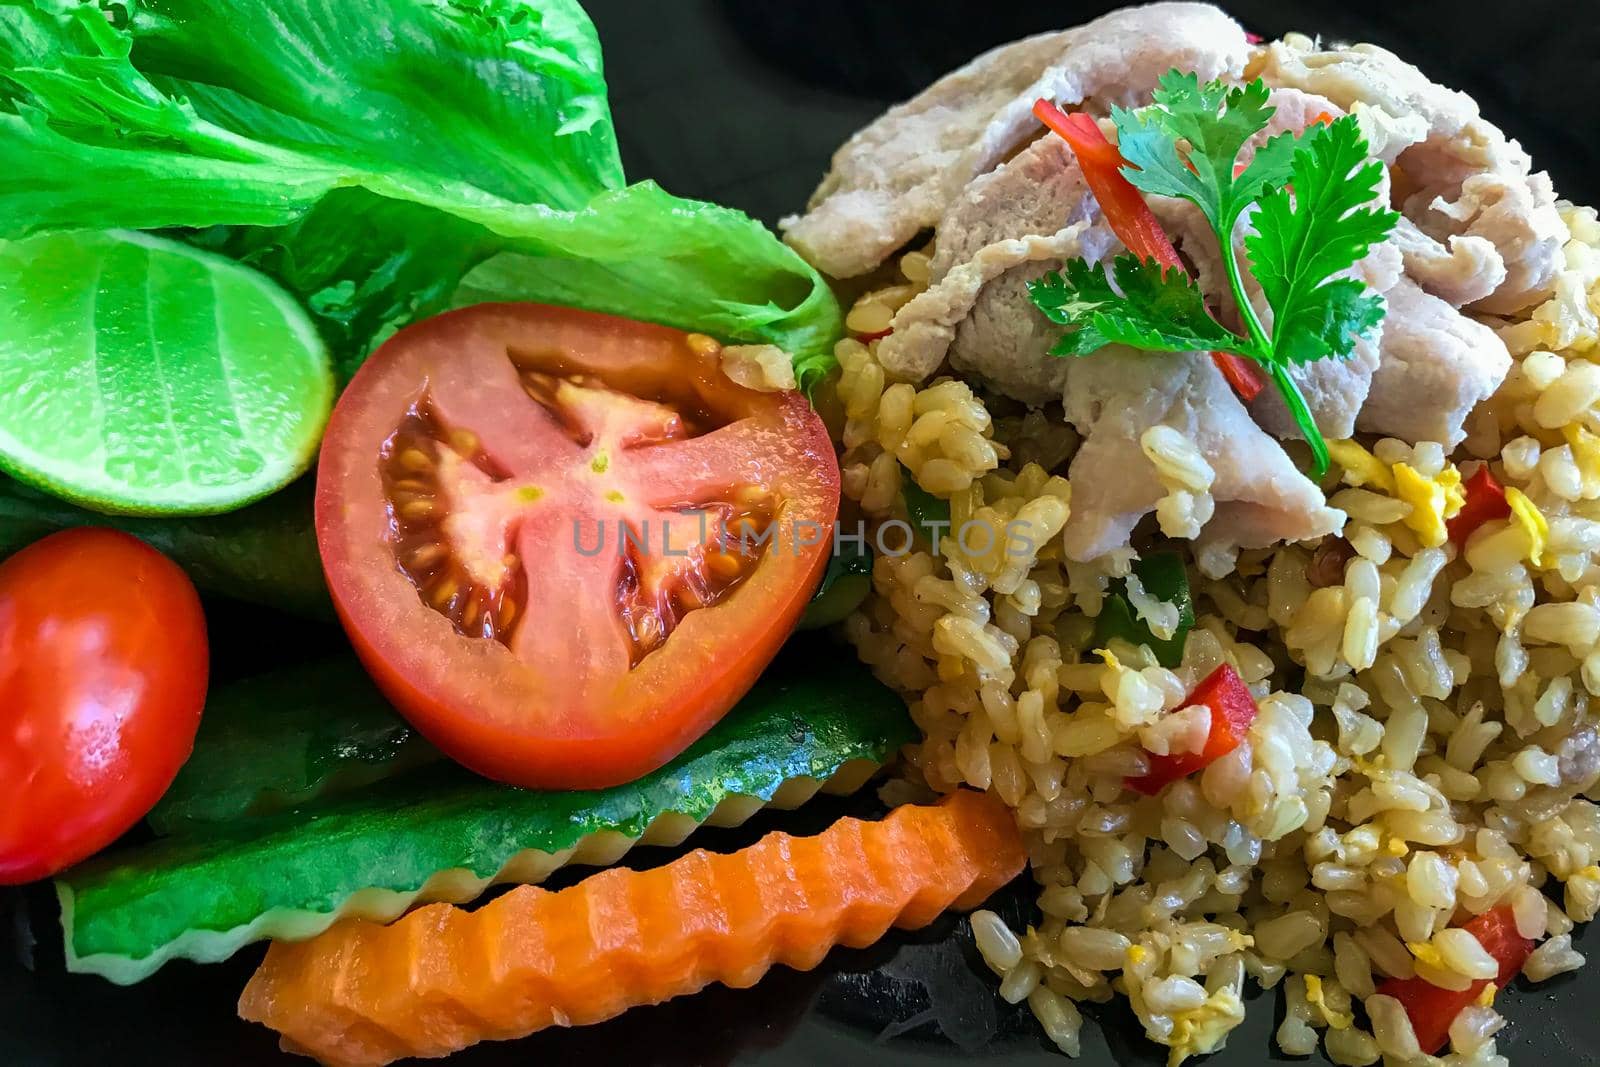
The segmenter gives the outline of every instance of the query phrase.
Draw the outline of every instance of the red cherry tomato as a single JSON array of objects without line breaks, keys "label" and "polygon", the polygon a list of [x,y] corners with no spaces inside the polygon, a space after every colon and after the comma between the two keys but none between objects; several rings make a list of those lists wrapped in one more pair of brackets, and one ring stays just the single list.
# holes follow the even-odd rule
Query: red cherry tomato
[{"label": "red cherry tomato", "polygon": [[49,536],[0,563],[0,884],[17,884],[48,876],[105,847],[141,819],[162,795],[191,751],[206,694],[208,654],[204,619],[196,590],[180,568],[156,550],[129,535],[105,529],[73,529]]},{"label": "red cherry tomato", "polygon": [[840,491],[837,461],[822,422],[800,394],[744,389],[722,373],[719,346],[710,339],[615,317],[531,304],[491,304],[449,313],[401,331],[366,362],[336,405],[321,451],[316,506],[319,543],[333,599],[357,652],[393,703],[444,752],[482,774],[525,787],[592,788],[626,782],[668,761],[712,725],[749,687],[797,622],[827,562]]}]

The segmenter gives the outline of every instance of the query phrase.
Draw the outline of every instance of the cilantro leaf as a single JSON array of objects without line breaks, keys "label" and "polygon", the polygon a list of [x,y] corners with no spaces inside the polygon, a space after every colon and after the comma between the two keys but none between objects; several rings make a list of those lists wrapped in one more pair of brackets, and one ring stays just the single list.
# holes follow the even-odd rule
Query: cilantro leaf
[{"label": "cilantro leaf", "polygon": [[1235,179],[1235,186],[1248,201],[1253,201],[1265,192],[1281,186],[1290,179],[1293,156],[1300,141],[1294,133],[1286,131],[1273,136],[1257,149],[1249,164]]},{"label": "cilantro leaf", "polygon": [[1168,124],[1170,116],[1159,108],[1152,107],[1133,110],[1113,106],[1111,116],[1118,133],[1118,150],[1127,164],[1120,173],[1140,191],[1150,194],[1184,198],[1198,204],[1209,218],[1216,207],[1216,192],[1202,175],[1191,169],[1179,150]]},{"label": "cilantro leaf", "polygon": [[[1218,232],[1227,231],[1250,200],[1243,191],[1257,189],[1280,172],[1287,176],[1287,152],[1269,142],[1265,157],[1246,183],[1235,179],[1234,168],[1238,155],[1249,140],[1266,127],[1276,109],[1268,103],[1269,89],[1259,80],[1230,89],[1217,82],[1200,85],[1195,74],[1170,71],[1161,78],[1151,107],[1134,110],[1113,108],[1112,116],[1119,133],[1119,150],[1129,165],[1122,174],[1143,192],[1186,198],[1197,205]],[[1188,142],[1187,155],[1180,155],[1178,142]]]},{"label": "cilantro leaf", "polygon": [[1064,264],[1064,273],[1052,272],[1027,285],[1032,299],[1049,320],[1071,328],[1051,350],[1053,356],[1085,356],[1109,344],[1122,344],[1148,351],[1179,352],[1237,348],[1242,340],[1210,316],[1198,285],[1183,272],[1126,254],[1113,262],[1115,289],[1103,268],[1078,259]]},{"label": "cilantro leaf", "polygon": [[1370,158],[1355,118],[1349,115],[1331,124],[1313,126],[1302,137],[1292,156],[1291,186],[1278,187],[1261,198],[1252,233],[1244,240],[1251,267],[1273,312],[1272,347],[1276,360],[1299,365],[1330,356],[1348,357],[1357,339],[1368,336],[1384,316],[1384,302],[1354,278],[1333,276],[1351,267],[1388,234],[1396,219],[1394,212],[1373,205],[1383,166]]},{"label": "cilantro leaf", "polygon": [[[1370,335],[1385,313],[1385,304],[1356,278],[1341,276],[1390,232],[1398,216],[1374,204],[1382,172],[1351,116],[1267,139],[1235,174],[1243,146],[1267,127],[1275,110],[1262,80],[1231,88],[1218,80],[1202,85],[1194,74],[1171,71],[1161,77],[1152,105],[1141,109],[1112,108],[1123,166],[1111,175],[1097,175],[1102,185],[1122,178],[1143,193],[1182,198],[1200,207],[1217,237],[1222,267],[1245,330],[1240,337],[1210,317],[1198,287],[1181,272],[1131,255],[1117,258],[1109,278],[1104,268],[1078,260],[1028,286],[1032,300],[1050,320],[1069,328],[1051,354],[1082,357],[1114,342],[1154,351],[1229,351],[1256,361],[1269,373],[1311,449],[1318,475],[1328,468],[1327,446],[1289,368],[1323,358],[1348,358],[1359,340]],[[1247,297],[1240,254],[1234,242],[1235,224],[1254,205],[1259,205],[1243,247],[1272,312],[1271,335]],[[1144,218],[1124,205],[1108,222],[1130,248],[1148,247],[1148,229],[1160,225],[1144,208]],[[1107,165],[1102,159],[1079,157],[1086,173]]]}]

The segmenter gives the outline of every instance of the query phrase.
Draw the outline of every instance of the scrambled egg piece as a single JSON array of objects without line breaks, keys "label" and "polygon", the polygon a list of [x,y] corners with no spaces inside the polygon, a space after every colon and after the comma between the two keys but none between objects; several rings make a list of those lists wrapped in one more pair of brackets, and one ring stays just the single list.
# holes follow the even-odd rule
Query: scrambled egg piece
[{"label": "scrambled egg piece", "polygon": [[1406,856],[1410,851],[1409,847],[1404,840],[1396,837],[1391,837],[1386,844],[1385,849],[1390,856],[1398,858]]},{"label": "scrambled egg piece", "polygon": [[1329,1006],[1326,1002],[1321,978],[1313,974],[1305,974],[1303,978],[1305,985],[1305,994],[1307,1003],[1317,1008],[1328,1025],[1335,1030],[1348,1029],[1355,1021],[1352,1013],[1339,1011]]},{"label": "scrambled egg piece", "polygon": [[1416,961],[1429,966],[1448,971],[1449,969],[1445,964],[1440,950],[1429,942],[1406,942],[1407,947]]},{"label": "scrambled egg piece", "polygon": [[1381,776],[1387,771],[1387,760],[1384,754],[1380,753],[1370,758],[1360,755],[1353,755],[1349,757],[1352,765],[1356,770],[1370,778],[1376,778]]},{"label": "scrambled egg piece", "polygon": [[1196,1008],[1177,1013],[1173,1017],[1168,1067],[1177,1067],[1190,1056],[1207,1054],[1216,1050],[1224,1041],[1228,1032],[1244,1020],[1245,1010],[1239,996],[1230,990],[1222,989],[1210,995],[1204,1004]]},{"label": "scrambled egg piece", "polygon": [[1394,474],[1376,457],[1357,442],[1348,439],[1326,442],[1330,457],[1346,470],[1346,480],[1356,487],[1372,485],[1393,495],[1396,491],[1396,480]]},{"label": "scrambled egg piece", "polygon": [[1499,990],[1497,984],[1491,981],[1484,986],[1476,1000],[1477,1005],[1485,1007],[1492,1007]]},{"label": "scrambled egg piece", "polygon": [[1426,548],[1443,545],[1448,536],[1446,521],[1460,511],[1465,499],[1459,472],[1454,466],[1447,466],[1435,477],[1427,478],[1408,464],[1398,463],[1392,467],[1397,497],[1412,505],[1412,511],[1402,522],[1416,533]]},{"label": "scrambled egg piece", "polygon": [[1562,429],[1580,473],[1583,493],[1586,498],[1600,495],[1600,438],[1581,426],[1570,424]]},{"label": "scrambled egg piece", "polygon": [[1093,654],[1099,656],[1103,661],[1105,665],[1113,671],[1119,671],[1123,668],[1119,660],[1112,651],[1106,648],[1093,649]]},{"label": "scrambled egg piece", "polygon": [[1511,508],[1513,521],[1527,533],[1530,545],[1528,558],[1536,568],[1544,565],[1543,554],[1548,543],[1549,529],[1548,523],[1541,511],[1522,491],[1514,487],[1506,487],[1505,492],[1506,500]]}]

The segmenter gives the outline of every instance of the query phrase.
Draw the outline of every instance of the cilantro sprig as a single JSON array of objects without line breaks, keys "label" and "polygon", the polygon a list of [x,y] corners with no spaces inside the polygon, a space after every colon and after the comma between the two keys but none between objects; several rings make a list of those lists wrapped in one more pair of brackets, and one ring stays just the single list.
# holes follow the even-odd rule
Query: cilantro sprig
[{"label": "cilantro sprig", "polygon": [[[1389,234],[1398,216],[1374,203],[1382,172],[1352,115],[1267,139],[1244,168],[1236,167],[1242,147],[1266,127],[1274,112],[1266,85],[1259,79],[1239,87],[1199,83],[1195,75],[1171,71],[1162,77],[1149,108],[1111,110],[1125,164],[1120,173],[1141,192],[1181,198],[1197,205],[1218,236],[1222,262],[1245,331],[1243,336],[1221,324],[1209,311],[1197,284],[1183,272],[1129,253],[1115,258],[1109,269],[1077,259],[1029,284],[1031,299],[1050,320],[1069,328],[1050,354],[1082,357],[1112,343],[1160,353],[1206,350],[1236,353],[1260,364],[1270,375],[1312,450],[1318,476],[1328,469],[1327,447],[1288,369],[1324,358],[1349,358],[1358,340],[1371,336],[1386,312],[1383,300],[1352,277],[1338,277]],[[1250,268],[1272,312],[1270,331],[1247,298],[1242,267],[1231,237],[1242,215],[1253,206],[1257,208],[1244,243]]]}]

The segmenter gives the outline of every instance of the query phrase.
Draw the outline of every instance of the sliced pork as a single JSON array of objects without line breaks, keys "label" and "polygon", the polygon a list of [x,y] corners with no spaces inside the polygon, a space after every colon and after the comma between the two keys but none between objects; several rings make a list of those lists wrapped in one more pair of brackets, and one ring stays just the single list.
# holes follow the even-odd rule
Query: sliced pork
[{"label": "sliced pork", "polygon": [[1473,408],[1496,390],[1511,367],[1511,358],[1503,341],[1488,327],[1468,317],[1443,300],[1428,293],[1409,279],[1401,279],[1388,294],[1389,309],[1380,350],[1380,360],[1369,395],[1357,421],[1357,429],[1412,441],[1437,441],[1451,448],[1465,438],[1464,421]]},{"label": "sliced pork", "polygon": [[786,240],[812,264],[833,277],[851,277],[870,271],[919,232],[935,225],[969,180],[991,169],[1040,128],[1030,109],[1037,98],[1047,98],[1068,106],[1089,102],[1096,108],[1145,102],[1161,74],[1173,68],[1196,72],[1202,81],[1240,73],[1251,50],[1241,27],[1215,7],[1193,3],[1159,3],[1115,12],[1071,30],[1030,38],[995,49],[943,78],[919,96],[893,108],[851,138],[835,154],[831,169],[811,198],[805,214],[782,221]]},{"label": "sliced pork", "polygon": [[1451,235],[1442,242],[1423,232],[1410,219],[1401,216],[1390,238],[1402,254],[1406,274],[1430,293],[1458,308],[1488,298],[1505,282],[1507,275],[1505,264],[1493,242],[1479,235]]},{"label": "sliced pork", "polygon": [[1047,354],[1060,332],[1029,301],[1025,284],[1073,257],[1100,261],[1121,246],[1107,228],[1068,147],[1057,137],[1037,140],[1011,160],[970,183],[939,223],[937,252],[930,265],[930,289],[906,305],[894,318],[894,332],[879,345],[879,359],[891,373],[914,381],[931,373],[948,357],[955,370],[977,376],[1012,398],[1038,404],[1060,397],[1067,361]]},{"label": "sliced pork", "polygon": [[1321,492],[1301,473],[1280,446],[1256,425],[1206,353],[1153,354],[1112,346],[1088,358],[1070,361],[1065,390],[1066,416],[1086,438],[1068,470],[1073,487],[1072,512],[1062,536],[1068,557],[1085,562],[1127,543],[1132,529],[1168,493],[1140,442],[1147,429],[1167,425],[1192,440],[1217,475],[1211,489],[1217,510],[1202,532],[1202,541],[1227,547],[1255,547],[1319,537],[1341,529],[1344,515],[1328,507]]},{"label": "sliced pork", "polygon": [[[1570,235],[1556,211],[1548,175],[1532,173],[1531,161],[1522,147],[1482,117],[1472,97],[1431,82],[1421,71],[1386,50],[1369,44],[1314,52],[1305,39],[1288,39],[1266,47],[1258,71],[1268,85],[1293,87],[1326,96],[1347,111],[1359,105],[1386,115],[1384,150],[1403,175],[1407,190],[1401,209],[1420,231],[1457,254],[1484,257],[1482,243],[1460,250],[1451,247],[1453,238],[1478,238],[1492,246],[1498,263],[1486,266],[1489,273],[1500,277],[1491,291],[1471,301],[1477,310],[1505,315],[1547,299],[1561,265],[1561,248]],[[1429,291],[1451,302],[1462,292],[1441,285]],[[1423,269],[1415,275],[1426,286],[1433,281]],[[1406,146],[1401,135],[1420,138]],[[1438,280],[1447,283],[1455,279],[1448,273]]]}]

